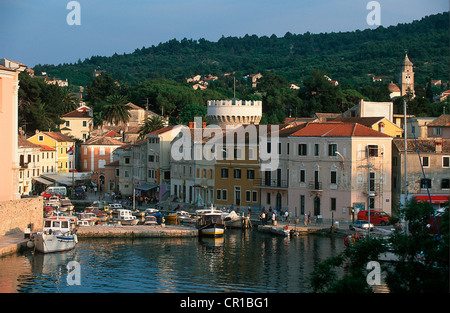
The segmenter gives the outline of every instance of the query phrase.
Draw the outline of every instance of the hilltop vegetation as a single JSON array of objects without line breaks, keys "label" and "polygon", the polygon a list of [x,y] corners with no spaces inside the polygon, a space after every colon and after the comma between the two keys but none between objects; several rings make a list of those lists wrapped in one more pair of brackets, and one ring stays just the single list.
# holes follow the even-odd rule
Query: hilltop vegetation
[{"label": "hilltop vegetation", "polygon": [[92,72],[96,69],[104,70],[112,75],[120,84],[135,84],[145,80],[160,78],[171,79],[179,82],[194,75],[219,74],[229,72],[235,72],[244,75],[261,72],[271,71],[281,75],[290,82],[299,83],[314,69],[324,70],[332,78],[349,87],[364,85],[370,81],[369,73],[396,81],[399,65],[407,49],[417,71],[417,83],[425,83],[426,78],[449,80],[449,14],[446,12],[424,18],[419,21],[393,26],[347,32],[312,34],[308,32],[304,34],[292,34],[288,31],[283,37],[247,35],[243,37],[223,37],[215,43],[204,39],[173,39],[155,46],[140,48],[129,54],[115,54],[109,57],[97,56],[72,64],[50,65],[38,65],[34,68],[37,73],[44,71],[51,77],[68,78],[71,84],[85,86],[93,82]]},{"label": "hilltop vegetation", "polygon": [[[207,100],[238,98],[245,100],[263,100],[263,117],[261,123],[279,124],[288,116],[297,117],[310,117],[316,112],[343,112],[357,103],[361,98],[372,101],[390,101],[388,86],[390,81],[398,82],[398,74],[407,48],[409,57],[414,64],[416,97],[409,104],[410,113],[419,116],[439,116],[446,105],[446,112],[450,111],[449,100],[439,103],[433,103],[433,95],[440,94],[448,85],[431,87],[430,79],[449,82],[449,13],[428,16],[421,20],[386,28],[340,33],[294,35],[288,32],[284,37],[266,36],[223,37],[217,42],[187,39],[179,41],[174,39],[148,48],[136,49],[133,53],[108,57],[97,56],[72,64],[50,65],[39,65],[34,68],[36,75],[46,72],[50,77],[68,78],[70,85],[85,86],[85,102],[94,109],[95,124],[100,124],[105,118],[111,96],[120,96],[121,102],[129,101],[139,106],[148,108],[156,113],[170,116],[170,124],[186,123],[195,111],[204,116],[204,110]],[[27,130],[55,128],[60,121],[58,116],[74,108],[67,90],[52,90],[60,87],[48,87],[40,78],[30,78],[26,72],[20,75],[19,118]],[[217,75],[217,80],[209,81],[208,89],[195,91],[185,79],[197,75],[208,76]],[[255,88],[245,76],[256,73],[263,74]],[[394,102],[395,113],[400,113],[402,103]],[[101,76],[93,77],[94,70],[104,71]],[[301,89],[290,89],[291,82],[297,84]],[[373,82],[372,77],[382,78],[381,82]],[[337,87],[328,78],[338,81]]]}]

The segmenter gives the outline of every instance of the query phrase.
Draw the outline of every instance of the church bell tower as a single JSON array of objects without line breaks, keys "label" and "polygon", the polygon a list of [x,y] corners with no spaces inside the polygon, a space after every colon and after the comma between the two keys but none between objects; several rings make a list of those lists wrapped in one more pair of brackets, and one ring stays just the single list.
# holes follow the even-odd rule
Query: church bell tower
[{"label": "church bell tower", "polygon": [[403,96],[407,94],[409,89],[409,91],[412,95],[414,98],[414,77],[413,64],[409,59],[407,54],[405,54],[405,58],[402,64],[400,76],[400,82],[401,96]]}]

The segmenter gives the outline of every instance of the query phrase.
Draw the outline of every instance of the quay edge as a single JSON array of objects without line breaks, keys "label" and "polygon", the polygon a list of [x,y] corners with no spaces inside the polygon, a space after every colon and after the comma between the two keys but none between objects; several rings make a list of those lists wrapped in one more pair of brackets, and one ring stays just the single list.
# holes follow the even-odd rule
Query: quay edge
[{"label": "quay edge", "polygon": [[198,237],[198,230],[194,228],[168,225],[164,227],[143,226],[139,225],[135,226],[91,226],[79,228],[77,232],[78,238],[150,238],[169,238],[192,237]]}]

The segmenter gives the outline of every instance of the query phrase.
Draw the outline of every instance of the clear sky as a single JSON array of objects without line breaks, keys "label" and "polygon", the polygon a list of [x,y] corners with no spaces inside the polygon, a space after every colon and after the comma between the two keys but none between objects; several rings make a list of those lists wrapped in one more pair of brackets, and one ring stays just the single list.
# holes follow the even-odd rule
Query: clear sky
[{"label": "clear sky", "polygon": [[[378,27],[367,23],[367,16],[374,11],[366,7],[371,0],[79,0],[81,25],[67,25],[67,15],[74,11],[66,8],[70,0],[0,0],[0,27],[1,33],[0,56],[20,62],[30,67],[39,64],[49,64],[72,63],[95,55],[106,56],[133,52],[136,48],[149,47],[174,38],[180,40],[184,38],[193,39],[203,38],[215,42],[223,36],[266,35],[284,36],[287,31],[294,34],[348,31]],[[378,0],[381,26],[386,27],[400,23],[408,23],[428,15],[449,11],[449,0]]]}]

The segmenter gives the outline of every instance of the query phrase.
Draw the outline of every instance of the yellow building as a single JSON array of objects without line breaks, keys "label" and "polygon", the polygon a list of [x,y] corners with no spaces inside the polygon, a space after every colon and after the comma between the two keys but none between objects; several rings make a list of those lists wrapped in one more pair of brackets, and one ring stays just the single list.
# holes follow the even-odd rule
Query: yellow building
[{"label": "yellow building", "polygon": [[[227,145],[224,138],[224,145],[221,156],[217,155],[215,167],[215,180],[214,182],[215,196],[214,202],[218,208],[225,207],[233,207],[234,209],[247,210],[248,208],[259,207],[260,203],[260,165],[258,155],[258,147],[255,142],[250,141],[246,133],[245,143],[235,143],[232,145]],[[236,132],[244,131],[244,127],[240,127]]]},{"label": "yellow building", "polygon": [[82,105],[82,106],[73,111],[72,111],[61,116],[61,119],[64,120],[64,124],[60,124],[61,133],[68,136],[71,136],[80,140],[86,141],[89,137],[94,125],[93,120],[93,112],[89,107]]},{"label": "yellow building", "polygon": [[332,120],[335,121],[340,121],[346,123],[358,123],[367,127],[369,127],[375,130],[392,137],[403,137],[403,129],[397,125],[390,121],[384,117],[343,117]]},{"label": "yellow building", "polygon": [[59,132],[44,132],[36,131],[36,134],[28,139],[31,142],[38,145],[43,145],[55,149],[56,153],[55,163],[56,173],[68,173],[70,168],[72,170],[72,162],[73,158],[68,153],[70,149],[75,145],[75,141],[69,137]]}]

